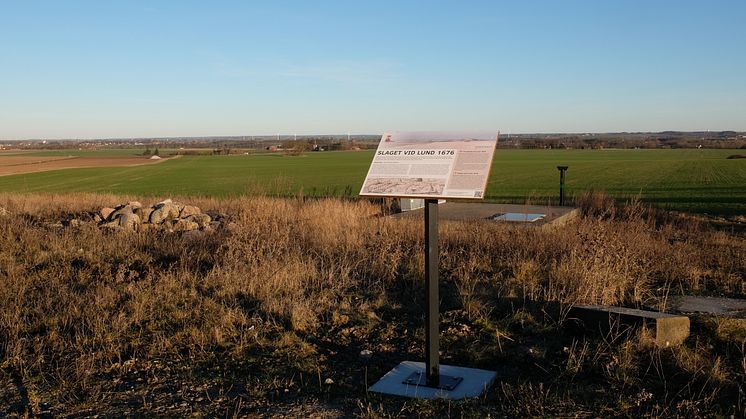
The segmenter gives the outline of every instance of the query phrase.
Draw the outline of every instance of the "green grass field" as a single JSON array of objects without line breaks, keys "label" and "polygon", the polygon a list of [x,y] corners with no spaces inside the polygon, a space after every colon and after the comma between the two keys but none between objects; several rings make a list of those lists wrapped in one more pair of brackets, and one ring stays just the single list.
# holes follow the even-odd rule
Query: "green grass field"
[{"label": "green grass field", "polygon": [[[559,177],[556,165],[569,165],[567,176],[567,194],[571,197],[590,189],[606,192],[619,199],[629,199],[636,196],[666,208],[723,214],[746,214],[746,160],[725,158],[738,150],[496,150],[486,199],[493,201],[508,202],[557,203]],[[106,192],[152,196],[187,195],[210,196],[232,196],[248,194],[296,195],[302,190],[305,195],[334,195],[355,196],[359,190],[373,155],[373,151],[312,153],[296,156],[266,153],[228,156],[187,156],[157,164],[144,166],[73,169],[0,177],[0,191],[17,192]],[[115,155],[140,154],[142,150],[103,150],[96,152],[66,151],[39,152],[38,155]]]}]

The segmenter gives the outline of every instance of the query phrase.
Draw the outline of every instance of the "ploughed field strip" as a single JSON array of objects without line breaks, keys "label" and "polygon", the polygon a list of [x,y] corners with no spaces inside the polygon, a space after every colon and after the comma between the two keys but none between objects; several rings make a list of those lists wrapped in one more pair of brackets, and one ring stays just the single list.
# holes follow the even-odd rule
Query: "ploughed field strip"
[{"label": "ploughed field strip", "polygon": [[20,154],[8,155],[4,155],[0,154],[0,176],[15,175],[38,172],[52,171],[66,169],[101,167],[115,167],[153,164],[164,160],[151,159],[139,156],[45,156]]},{"label": "ploughed field strip", "polygon": [[37,156],[17,155],[0,155],[0,176],[5,175],[31,172],[41,170],[46,167],[52,167],[60,164],[60,161],[75,159],[73,156]]}]

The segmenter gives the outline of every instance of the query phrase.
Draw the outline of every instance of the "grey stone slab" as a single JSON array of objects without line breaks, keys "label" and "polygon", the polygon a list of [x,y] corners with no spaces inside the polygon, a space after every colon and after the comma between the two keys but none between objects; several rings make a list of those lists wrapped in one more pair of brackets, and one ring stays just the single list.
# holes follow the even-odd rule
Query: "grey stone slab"
[{"label": "grey stone slab", "polygon": [[545,217],[545,214],[535,213],[501,213],[494,215],[490,218],[495,221],[520,222],[535,222],[541,220]]},{"label": "grey stone slab", "polygon": [[711,297],[689,296],[676,296],[668,298],[667,307],[670,311],[678,313],[709,314],[714,315],[738,317],[746,317],[746,300],[742,299]]},{"label": "grey stone slab", "polygon": [[613,331],[622,332],[641,327],[646,327],[654,334],[656,345],[663,347],[672,346],[681,344],[690,334],[690,322],[689,317],[659,312],[619,307],[596,305],[579,305],[574,307],[569,311],[568,318],[578,320],[587,330],[596,331],[604,334]]},{"label": "grey stone slab", "polygon": [[453,400],[478,397],[491,385],[496,376],[496,372],[478,369],[445,365],[440,366],[441,375],[464,378],[453,390],[440,389],[408,384],[404,383],[414,372],[424,372],[426,365],[422,362],[404,361],[395,367],[369,388],[369,391],[386,394],[413,398],[430,399],[440,398]]}]

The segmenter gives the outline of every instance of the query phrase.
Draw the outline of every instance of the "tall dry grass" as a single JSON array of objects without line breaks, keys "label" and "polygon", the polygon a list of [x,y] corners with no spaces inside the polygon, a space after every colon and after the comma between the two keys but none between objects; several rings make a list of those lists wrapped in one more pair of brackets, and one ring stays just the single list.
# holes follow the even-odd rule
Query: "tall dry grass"
[{"label": "tall dry grass", "polygon": [[[413,296],[420,286],[423,272],[423,237],[421,221],[378,217],[381,207],[364,201],[281,199],[264,197],[224,199],[182,199],[189,203],[228,214],[228,220],[220,229],[196,237],[152,231],[128,234],[104,231],[89,223],[79,228],[59,228],[48,224],[66,218],[87,218],[100,208],[138,198],[107,195],[0,195],[0,205],[10,213],[0,217],[0,362],[58,400],[96,402],[106,395],[90,382],[128,360],[225,356],[239,358],[266,343],[272,333],[283,330],[311,333],[334,323],[343,316],[371,316],[398,288]],[[453,285],[453,300],[472,317],[489,317],[500,298],[558,301],[563,304],[590,303],[640,305],[656,303],[671,292],[712,292],[743,297],[746,272],[746,242],[744,238],[708,229],[696,221],[660,220],[640,208],[621,209],[601,198],[589,196],[584,206],[585,216],[576,222],[551,230],[482,222],[441,224],[441,270],[444,283]]]}]

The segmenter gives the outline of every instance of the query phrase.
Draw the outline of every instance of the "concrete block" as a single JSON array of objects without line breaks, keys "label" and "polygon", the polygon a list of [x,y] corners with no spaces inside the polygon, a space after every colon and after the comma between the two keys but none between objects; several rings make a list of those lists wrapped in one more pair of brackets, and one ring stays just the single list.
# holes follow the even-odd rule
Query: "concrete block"
[{"label": "concrete block", "polygon": [[656,345],[663,347],[679,345],[690,335],[690,319],[686,316],[669,314],[665,313],[627,308],[597,305],[579,305],[572,308],[569,312],[568,317],[579,321],[585,329],[605,333],[612,331],[624,332],[636,328],[645,327],[654,334]]}]

